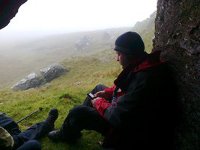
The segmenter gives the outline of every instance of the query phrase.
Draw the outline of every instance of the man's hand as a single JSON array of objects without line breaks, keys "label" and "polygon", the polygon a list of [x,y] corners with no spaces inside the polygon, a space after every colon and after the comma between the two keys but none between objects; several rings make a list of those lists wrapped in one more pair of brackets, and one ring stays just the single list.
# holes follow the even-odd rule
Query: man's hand
[{"label": "man's hand", "polygon": [[95,97],[100,97],[108,100],[109,98],[109,94],[104,91],[100,91],[94,94]]}]

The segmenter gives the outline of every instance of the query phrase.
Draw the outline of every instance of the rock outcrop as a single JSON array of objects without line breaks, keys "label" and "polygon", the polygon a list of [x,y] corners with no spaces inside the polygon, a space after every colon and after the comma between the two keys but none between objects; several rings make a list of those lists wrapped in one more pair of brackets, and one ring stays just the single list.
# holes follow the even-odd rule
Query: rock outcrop
[{"label": "rock outcrop", "polygon": [[199,57],[200,49],[200,0],[158,0],[157,10],[157,14],[155,22],[155,28],[154,51],[158,50],[162,50],[162,59],[166,59],[170,61],[171,66],[175,73],[177,78],[177,82],[179,86],[180,98],[180,105],[182,105],[183,113],[181,124],[177,130],[176,139],[177,150],[200,150],[200,55]]},{"label": "rock outcrop", "polygon": [[38,87],[60,76],[66,72],[68,70],[66,69],[61,65],[57,64],[52,64],[54,65],[51,65],[45,68],[40,69],[40,73],[39,75],[35,73],[32,73],[30,74],[26,77],[20,81],[15,84],[12,88],[12,89],[16,91],[19,90],[26,90],[32,88]]},{"label": "rock outcrop", "polygon": [[30,74],[26,77],[15,84],[12,88],[14,90],[26,90],[30,88],[34,88],[39,86],[43,83],[43,79],[35,73],[32,73]]},{"label": "rock outcrop", "polygon": [[41,74],[45,80],[45,81],[49,82],[57,77],[58,77],[63,74],[63,73],[67,71],[62,65],[56,64],[52,64],[54,65],[51,65],[45,68],[41,69],[40,70]]}]

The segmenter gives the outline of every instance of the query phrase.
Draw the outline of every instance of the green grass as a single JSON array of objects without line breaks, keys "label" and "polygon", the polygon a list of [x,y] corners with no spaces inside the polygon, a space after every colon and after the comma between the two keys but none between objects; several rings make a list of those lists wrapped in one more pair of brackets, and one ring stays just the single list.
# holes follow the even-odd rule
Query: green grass
[{"label": "green grass", "polygon": [[[58,119],[55,124],[55,127],[58,128],[61,126],[68,112],[73,106],[78,105],[82,103],[87,93],[97,84],[101,83],[109,86],[112,85],[113,81],[119,73],[121,71],[121,67],[115,61],[113,56],[113,52],[107,50],[104,54],[100,53],[89,57],[84,57],[72,58],[63,62],[64,66],[69,69],[69,72],[55,80],[39,88],[32,89],[24,91],[18,91],[16,92],[9,89],[4,89],[0,91],[0,111],[4,112],[6,113],[17,121],[18,120],[31,112],[36,110],[40,107],[44,108],[42,111],[25,120],[19,124],[21,129],[24,130],[28,127],[36,123],[44,120],[47,116],[50,109],[54,107],[59,110],[59,115]],[[83,135],[81,139],[77,144],[73,145],[69,145],[65,143],[53,143],[46,137],[40,140],[42,144],[42,150],[54,150],[56,149],[61,150],[67,149],[71,150],[102,149],[98,144],[98,140],[102,140],[102,136],[94,131],[87,131],[83,130]]]}]

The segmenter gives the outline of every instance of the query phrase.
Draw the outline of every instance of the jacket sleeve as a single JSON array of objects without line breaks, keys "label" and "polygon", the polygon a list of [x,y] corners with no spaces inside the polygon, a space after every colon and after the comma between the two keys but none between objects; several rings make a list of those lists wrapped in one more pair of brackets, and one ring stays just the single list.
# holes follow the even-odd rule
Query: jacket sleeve
[{"label": "jacket sleeve", "polygon": [[[94,109],[95,107],[96,109],[99,113],[102,117],[104,113],[107,108],[111,106],[111,103],[107,100],[103,98],[100,98],[99,96],[98,101],[97,99],[93,105]],[[114,84],[112,87],[105,88],[104,90],[106,93],[108,97],[108,99],[112,99],[113,93],[116,87]]]},{"label": "jacket sleeve", "polygon": [[131,117],[138,117],[138,113],[140,113],[141,109],[141,105],[143,105],[142,98],[141,98],[145,93],[144,94],[145,86],[145,81],[140,81],[140,83],[135,83],[131,84],[128,90],[124,95],[119,97],[117,100],[117,102],[111,104],[104,112],[103,117],[114,127],[118,127],[124,119],[125,120],[130,120],[130,115],[131,113]]},{"label": "jacket sleeve", "polygon": [[99,113],[102,117],[103,116],[106,109],[111,106],[111,103],[104,99],[105,98],[100,98],[98,99],[97,99],[95,103],[93,105],[94,109],[95,107],[96,109]]},{"label": "jacket sleeve", "polygon": [[113,96],[113,93],[116,87],[114,84],[112,87],[105,88],[104,90],[110,98]]}]

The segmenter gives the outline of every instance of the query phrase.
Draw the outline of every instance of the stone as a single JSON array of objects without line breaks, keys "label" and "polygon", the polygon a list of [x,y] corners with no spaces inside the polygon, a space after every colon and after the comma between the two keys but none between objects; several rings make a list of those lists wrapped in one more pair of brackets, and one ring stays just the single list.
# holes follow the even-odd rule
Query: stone
[{"label": "stone", "polygon": [[45,68],[40,69],[40,72],[43,77],[46,81],[47,82],[49,82],[54,79],[60,76],[66,72],[67,71],[62,65],[58,64],[54,64],[52,65],[51,65]]},{"label": "stone", "polygon": [[12,88],[14,90],[26,90],[32,88],[38,87],[43,83],[43,79],[35,73],[32,73],[30,74],[26,77],[15,84]]}]

